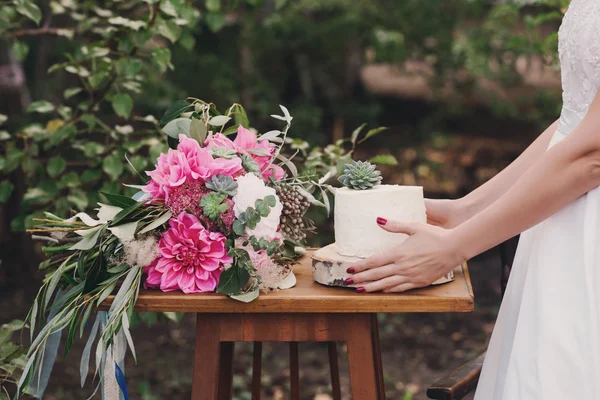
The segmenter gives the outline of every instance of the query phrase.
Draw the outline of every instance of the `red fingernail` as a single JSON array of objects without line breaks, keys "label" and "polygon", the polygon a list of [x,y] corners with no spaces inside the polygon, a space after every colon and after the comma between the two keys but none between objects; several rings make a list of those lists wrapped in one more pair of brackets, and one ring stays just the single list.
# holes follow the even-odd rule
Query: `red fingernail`
[{"label": "red fingernail", "polygon": [[347,285],[350,285],[354,283],[354,280],[352,278],[349,278],[345,279],[344,283]]},{"label": "red fingernail", "polygon": [[385,225],[387,222],[387,220],[383,218],[379,217],[378,216],[376,220],[377,224],[381,225]]},{"label": "red fingernail", "polygon": [[366,292],[366,289],[365,288],[361,286],[362,287],[358,287],[356,290],[357,293],[362,293]]},{"label": "red fingernail", "polygon": [[351,267],[347,269],[347,273],[354,273],[356,272],[354,267]]}]

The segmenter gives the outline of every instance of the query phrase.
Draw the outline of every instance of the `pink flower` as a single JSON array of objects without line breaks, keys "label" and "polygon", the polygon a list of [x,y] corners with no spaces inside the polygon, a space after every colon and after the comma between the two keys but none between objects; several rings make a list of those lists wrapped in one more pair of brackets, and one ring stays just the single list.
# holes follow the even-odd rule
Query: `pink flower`
[{"label": "pink flower", "polygon": [[162,154],[158,157],[155,170],[146,172],[151,179],[149,183],[141,189],[145,192],[149,193],[154,201],[167,201],[174,190],[185,182],[191,180],[199,180],[203,183],[209,178],[218,174],[234,176],[243,169],[239,158],[228,159],[220,158],[214,159],[208,150],[201,147],[197,141],[180,134],[177,150],[169,149],[167,154]]},{"label": "pink flower", "polygon": [[[204,145],[209,149],[216,148],[225,148],[234,150],[241,154],[249,154],[258,165],[264,179],[267,179],[272,176],[278,181],[284,176],[284,172],[281,167],[271,163],[271,156],[275,151],[275,147],[267,140],[258,141],[256,134],[240,125],[238,128],[238,132],[234,141],[221,134],[215,134],[208,137]],[[249,153],[247,149],[265,149],[269,151],[270,155],[261,156]]]},{"label": "pink flower", "polygon": [[207,231],[196,216],[183,212],[176,218],[172,218],[169,222],[170,227],[162,236],[158,243],[160,251],[160,256],[146,268],[146,274],[145,287],[159,288],[163,291],[181,290],[185,293],[212,292],[216,289],[223,268],[223,264],[232,262],[232,258],[227,255],[227,250],[225,246],[226,237],[221,233]]}]

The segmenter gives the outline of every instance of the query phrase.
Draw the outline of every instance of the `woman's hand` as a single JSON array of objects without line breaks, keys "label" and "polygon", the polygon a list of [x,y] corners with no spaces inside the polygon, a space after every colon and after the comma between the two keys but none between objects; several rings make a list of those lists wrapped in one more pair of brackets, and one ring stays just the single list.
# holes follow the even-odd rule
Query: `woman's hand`
[{"label": "woman's hand", "polygon": [[357,288],[357,292],[372,292],[376,291],[393,292],[400,292],[430,285],[466,260],[452,240],[452,231],[443,228],[421,223],[402,223],[378,218],[377,221],[380,227],[390,232],[408,234],[406,241],[391,251],[373,256],[357,263],[347,271],[354,274],[346,280],[347,284],[364,284]]},{"label": "woman's hand", "polygon": [[427,221],[429,224],[448,229],[453,228],[461,224],[470,218],[469,211],[469,207],[465,204],[463,200],[451,200],[425,199],[425,203],[427,215]]}]

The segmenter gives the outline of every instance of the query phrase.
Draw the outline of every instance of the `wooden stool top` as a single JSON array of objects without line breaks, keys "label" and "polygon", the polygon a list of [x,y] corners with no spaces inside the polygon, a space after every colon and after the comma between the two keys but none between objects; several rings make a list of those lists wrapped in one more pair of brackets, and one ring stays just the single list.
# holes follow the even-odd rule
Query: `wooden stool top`
[{"label": "wooden stool top", "polygon": [[[356,293],[353,289],[329,287],[314,282],[312,278],[311,252],[310,251],[293,267],[297,278],[297,284],[294,288],[262,294],[254,301],[246,304],[215,293],[187,294],[179,292],[161,292],[157,290],[141,290],[135,307],[135,311],[170,312],[220,313],[363,313],[428,312],[472,312],[474,307],[474,299],[468,269],[466,264],[455,269],[455,280],[450,283],[411,291],[399,294],[372,293],[364,294]],[[115,297],[110,295],[100,307],[106,310]]]}]

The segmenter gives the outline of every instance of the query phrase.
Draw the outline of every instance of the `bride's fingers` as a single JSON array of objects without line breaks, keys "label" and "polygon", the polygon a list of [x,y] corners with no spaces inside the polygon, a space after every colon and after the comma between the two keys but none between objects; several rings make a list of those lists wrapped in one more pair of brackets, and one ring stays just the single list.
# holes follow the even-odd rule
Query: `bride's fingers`
[{"label": "bride's fingers", "polygon": [[399,293],[418,288],[418,285],[415,284],[410,282],[407,282],[384,290],[385,293]]},{"label": "bride's fingers", "polygon": [[395,287],[407,282],[408,282],[408,278],[401,276],[397,275],[393,275],[373,282],[366,283],[362,286],[366,292],[370,292],[383,291],[389,288]]},{"label": "bride's fingers", "polygon": [[389,276],[396,275],[395,268],[395,264],[389,264],[383,266],[371,269],[352,275],[347,281],[347,284],[360,283],[379,280]]},{"label": "bride's fingers", "polygon": [[394,261],[394,257],[388,252],[386,253],[380,253],[355,263],[349,268],[348,268],[347,272],[352,274],[361,272],[366,270],[383,266],[391,263]]}]

